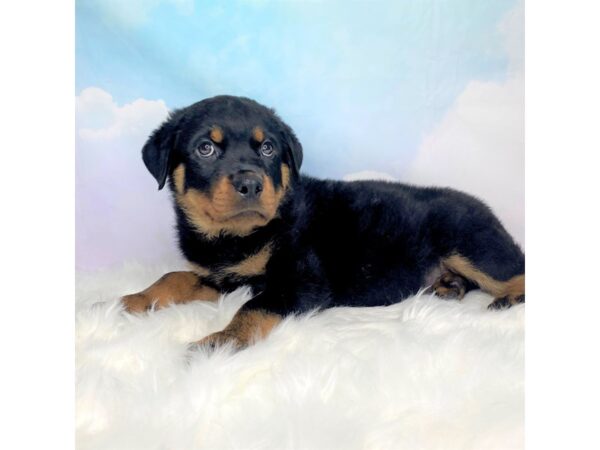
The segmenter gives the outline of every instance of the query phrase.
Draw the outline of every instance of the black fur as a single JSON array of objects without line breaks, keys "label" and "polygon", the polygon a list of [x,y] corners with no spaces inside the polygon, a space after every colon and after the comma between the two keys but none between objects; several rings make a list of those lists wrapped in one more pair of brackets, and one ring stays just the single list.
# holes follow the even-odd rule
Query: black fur
[{"label": "black fur", "polygon": [[[273,251],[264,275],[249,277],[230,276],[220,277],[206,276],[201,282],[223,291],[230,291],[244,284],[251,285],[256,296],[243,307],[281,314],[338,306],[379,306],[398,302],[425,286],[427,274],[445,257],[458,252],[480,270],[497,280],[503,281],[524,273],[524,255],[487,206],[469,195],[449,189],[417,187],[403,184],[378,181],[345,182],[315,179],[298,173],[303,157],[301,145],[291,129],[271,110],[249,99],[223,96],[208,99],[176,112],[151,137],[143,150],[144,161],[161,188],[178,163],[186,164],[186,187],[207,193],[220,176],[249,168],[264,171],[279,189],[282,184],[280,164],[287,164],[292,170],[291,185],[279,208],[278,217],[244,237],[223,234],[209,238],[194,227],[184,211],[175,203],[180,248],[187,259],[215,271],[242,261],[271,242]],[[224,128],[224,139],[215,158],[210,161],[201,161],[194,153],[199,141],[206,138],[209,128],[215,125]],[[274,143],[276,155],[268,159],[261,156],[248,136],[259,124]],[[175,189],[171,176],[170,189]]]}]

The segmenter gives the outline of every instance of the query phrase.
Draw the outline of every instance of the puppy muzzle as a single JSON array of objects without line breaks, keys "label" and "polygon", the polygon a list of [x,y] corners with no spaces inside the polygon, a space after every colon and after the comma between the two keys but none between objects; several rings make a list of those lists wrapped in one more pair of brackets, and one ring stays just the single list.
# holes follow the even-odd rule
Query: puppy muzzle
[{"label": "puppy muzzle", "polygon": [[261,176],[254,172],[246,171],[236,173],[232,177],[231,182],[238,195],[243,199],[250,202],[259,200],[260,197],[263,190],[263,181]]}]

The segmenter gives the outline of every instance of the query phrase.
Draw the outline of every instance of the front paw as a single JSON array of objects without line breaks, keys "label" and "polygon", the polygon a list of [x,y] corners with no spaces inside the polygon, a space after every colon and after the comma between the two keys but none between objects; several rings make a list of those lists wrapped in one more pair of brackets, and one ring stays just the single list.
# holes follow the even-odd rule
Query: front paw
[{"label": "front paw", "polygon": [[195,351],[200,348],[204,348],[212,351],[219,347],[226,346],[230,347],[235,350],[241,350],[248,345],[238,336],[233,333],[226,331],[221,331],[213,333],[198,341],[188,345],[188,351]]},{"label": "front paw", "polygon": [[121,300],[125,310],[130,313],[136,313],[143,312],[149,310],[152,306],[152,300],[143,294],[138,293],[134,294],[123,296]]}]

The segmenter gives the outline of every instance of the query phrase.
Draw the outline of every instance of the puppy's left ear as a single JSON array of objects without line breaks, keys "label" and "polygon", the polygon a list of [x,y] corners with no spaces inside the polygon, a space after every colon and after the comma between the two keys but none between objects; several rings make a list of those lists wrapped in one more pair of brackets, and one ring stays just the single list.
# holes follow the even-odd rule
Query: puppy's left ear
[{"label": "puppy's left ear", "polygon": [[301,144],[295,134],[293,130],[285,123],[281,122],[283,126],[283,135],[284,141],[287,147],[287,156],[292,169],[294,175],[297,177],[299,176],[299,172],[303,159],[303,149]]},{"label": "puppy's left ear", "polygon": [[173,151],[177,141],[178,133],[173,123],[173,119],[171,118],[151,134],[144,146],[142,150],[142,155],[145,166],[154,177],[158,183],[158,189],[160,190],[164,187],[169,170]]}]

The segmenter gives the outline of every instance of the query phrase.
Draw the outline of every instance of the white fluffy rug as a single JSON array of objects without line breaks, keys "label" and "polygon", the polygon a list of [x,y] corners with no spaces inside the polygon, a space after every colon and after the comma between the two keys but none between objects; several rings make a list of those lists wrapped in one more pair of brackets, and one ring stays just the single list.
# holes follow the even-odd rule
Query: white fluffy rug
[{"label": "white fluffy rug", "polygon": [[390,307],[329,310],[313,316],[287,319],[268,339],[234,355],[223,349],[209,356],[201,352],[186,355],[186,344],[224,327],[247,297],[247,292],[237,291],[216,304],[195,302],[137,316],[122,313],[116,297],[141,289],[174,267],[150,268],[130,266],[119,271],[78,276],[76,333],[77,401],[77,449],[141,450],[232,449],[411,449],[523,449],[524,305],[493,313],[485,309],[491,298],[479,292],[470,293],[462,302],[441,300],[424,294]]}]

